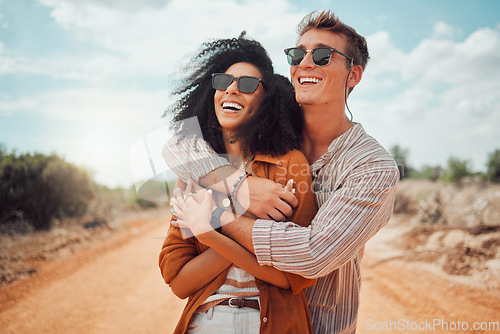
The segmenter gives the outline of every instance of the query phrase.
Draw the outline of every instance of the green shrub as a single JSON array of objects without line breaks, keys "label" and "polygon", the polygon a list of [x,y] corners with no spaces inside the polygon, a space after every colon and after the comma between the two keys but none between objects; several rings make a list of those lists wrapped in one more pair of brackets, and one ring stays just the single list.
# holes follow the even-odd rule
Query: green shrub
[{"label": "green shrub", "polygon": [[489,181],[497,183],[500,183],[500,149],[496,149],[495,151],[488,155],[487,166],[486,177]]},{"label": "green shrub", "polygon": [[90,200],[94,197],[94,193],[89,175],[85,170],[65,161],[54,154],[48,156],[41,154],[23,154],[18,156],[12,153],[8,155],[4,154],[0,163],[0,211],[0,222],[3,217],[8,217],[14,212],[19,213],[32,224],[36,230],[49,229],[54,218],[61,217],[74,217],[83,215],[86,211]]},{"label": "green shrub", "polygon": [[413,179],[427,179],[433,181],[435,181],[439,179],[442,173],[442,168],[439,166],[425,166],[420,170],[413,169],[412,168],[410,177]]},{"label": "green shrub", "polygon": [[450,157],[448,161],[448,166],[446,170],[444,170],[440,177],[440,179],[446,182],[454,182],[460,184],[463,178],[472,175],[470,168],[470,162],[467,160],[461,160],[457,158]]},{"label": "green shrub", "polygon": [[400,174],[400,179],[403,179],[409,177],[412,170],[408,163],[408,157],[409,151],[408,149],[404,149],[398,145],[395,145],[390,148],[390,153],[398,166],[398,167]]}]

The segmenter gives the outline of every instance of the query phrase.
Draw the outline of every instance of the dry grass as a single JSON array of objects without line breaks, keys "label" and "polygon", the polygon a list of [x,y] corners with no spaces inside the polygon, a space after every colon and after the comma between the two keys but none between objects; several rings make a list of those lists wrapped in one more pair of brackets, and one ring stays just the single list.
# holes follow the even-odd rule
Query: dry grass
[{"label": "dry grass", "polygon": [[414,228],[401,239],[401,246],[408,250],[413,250],[408,260],[431,262],[440,266],[446,273],[454,275],[470,275],[483,271],[491,271],[492,275],[496,276],[500,275],[499,269],[500,259],[500,186],[470,180],[460,187],[454,185],[428,181],[405,180],[400,183],[396,201],[395,212],[409,215]]},{"label": "dry grass", "polygon": [[97,219],[93,216],[87,216],[76,219],[67,219],[63,221],[55,221],[51,230],[35,232],[26,222],[18,221],[15,227],[3,226],[0,232],[0,243],[2,250],[0,256],[0,288],[14,281],[28,277],[37,271],[39,266],[45,262],[63,260],[78,251],[105,239],[114,233],[127,228],[124,224],[128,219],[143,215],[148,215],[150,210],[130,210],[110,215],[106,219],[102,218]]}]

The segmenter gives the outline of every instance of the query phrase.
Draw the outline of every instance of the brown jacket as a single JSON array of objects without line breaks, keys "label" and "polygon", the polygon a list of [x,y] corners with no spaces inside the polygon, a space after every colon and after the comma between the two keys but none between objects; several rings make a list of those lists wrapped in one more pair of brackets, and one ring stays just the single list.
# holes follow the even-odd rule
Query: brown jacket
[{"label": "brown jacket", "polygon": [[[291,273],[286,273],[291,289],[282,289],[257,279],[261,309],[261,322],[260,333],[311,333],[311,321],[304,293],[305,288],[315,284],[315,280],[307,279]],[[284,155],[276,157],[257,154],[251,167],[257,177],[264,177],[285,185],[289,179],[293,178],[296,189],[296,195],[299,203],[289,220],[303,226],[309,226],[317,210],[314,195],[311,186],[312,182],[309,164],[304,155],[295,149]],[[162,275],[167,285],[172,280],[186,263],[208,248],[202,244],[194,237],[183,239],[179,228],[170,227],[159,257],[159,263]],[[190,296],[174,333],[184,333],[196,309],[223,284],[227,275],[228,268],[214,279],[211,283]]]}]

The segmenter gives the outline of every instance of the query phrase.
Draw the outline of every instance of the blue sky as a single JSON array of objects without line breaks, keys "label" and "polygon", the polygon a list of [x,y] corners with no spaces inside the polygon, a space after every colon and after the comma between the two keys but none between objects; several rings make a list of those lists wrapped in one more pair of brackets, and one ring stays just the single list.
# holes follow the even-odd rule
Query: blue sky
[{"label": "blue sky", "polygon": [[[296,25],[305,14],[314,9],[332,9],[345,22],[367,37],[371,58],[361,83],[349,98],[349,105],[355,120],[362,123],[366,130],[388,148],[396,144],[409,149],[409,163],[419,168],[425,165],[445,165],[450,156],[471,160],[474,170],[484,170],[487,154],[500,147],[500,48],[500,1],[349,1],[239,0],[148,0],[0,0],[0,143],[20,152],[55,152],[70,161],[92,170],[97,181],[112,186],[130,186],[134,179],[130,156],[139,141],[149,137],[160,143],[163,137],[157,136],[168,123],[160,116],[172,100],[168,93],[173,76],[183,59],[192,54],[202,42],[212,38],[235,37],[244,29],[268,49],[277,71],[288,76],[288,66],[282,50],[295,44]],[[160,169],[159,144],[151,148]]]}]

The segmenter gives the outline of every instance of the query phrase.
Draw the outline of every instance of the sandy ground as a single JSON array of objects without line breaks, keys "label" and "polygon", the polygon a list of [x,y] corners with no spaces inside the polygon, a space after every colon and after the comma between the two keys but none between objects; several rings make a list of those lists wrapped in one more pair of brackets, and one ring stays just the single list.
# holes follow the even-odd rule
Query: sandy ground
[{"label": "sandy ground", "polygon": [[[362,267],[363,282],[362,286],[360,312],[358,322],[358,333],[475,333],[500,333],[500,292],[498,281],[480,279],[476,276],[457,276],[449,275],[442,271],[438,265],[430,263],[407,261],[408,254],[395,246],[395,242],[408,227],[396,217],[371,240],[367,245]],[[474,326],[478,326],[479,330],[474,330]]]},{"label": "sandy ground", "polygon": [[[157,219],[139,220],[130,223],[128,229],[88,249],[80,251],[63,261],[45,263],[40,270],[28,279],[15,282],[0,290],[0,333],[172,333],[184,303],[172,294],[161,278],[157,264],[157,256],[167,229],[165,216]],[[500,322],[500,291],[496,285],[475,284],[471,277],[452,277],[443,273],[431,265],[414,262],[408,263],[397,249],[392,246],[392,241],[404,230],[399,223],[394,226],[390,224],[368,244],[362,270],[364,278],[362,289],[358,333],[500,333],[500,329],[471,330],[475,322],[484,322],[483,329],[490,322]],[[469,330],[464,330],[465,323]]]},{"label": "sandy ground", "polygon": [[158,255],[167,227],[163,218],[158,220],[140,221],[129,224],[129,230],[113,237],[109,240],[91,248],[77,253],[65,261],[48,264],[28,280],[13,283],[0,291],[0,333],[172,333],[185,302],[173,295],[163,281],[158,268]]}]

